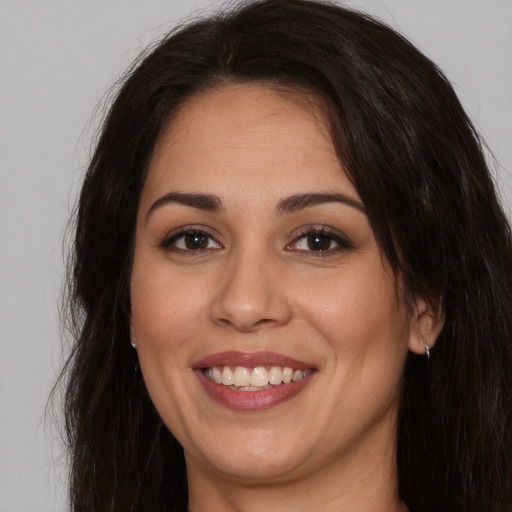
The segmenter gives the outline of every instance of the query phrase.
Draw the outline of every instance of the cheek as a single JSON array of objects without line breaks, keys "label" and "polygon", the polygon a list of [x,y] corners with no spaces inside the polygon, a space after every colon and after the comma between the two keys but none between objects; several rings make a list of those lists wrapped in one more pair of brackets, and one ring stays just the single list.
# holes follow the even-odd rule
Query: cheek
[{"label": "cheek", "polygon": [[139,343],[148,343],[156,345],[162,343],[166,346],[173,344],[174,340],[186,339],[195,329],[201,317],[207,309],[208,298],[205,293],[206,287],[202,285],[195,279],[175,273],[174,275],[161,269],[156,265],[137,265],[137,260],[134,265],[131,286],[132,314],[132,324]]},{"label": "cheek", "polygon": [[325,403],[319,406],[319,414],[332,423],[334,430],[347,431],[357,430],[359,424],[372,424],[398,407],[404,365],[407,352],[409,329],[408,315],[405,308],[398,299],[394,282],[385,271],[371,272],[365,269],[360,272],[355,269],[337,282],[333,280],[320,291],[312,286],[309,303],[303,305],[303,311],[308,311],[308,321],[321,335],[323,345],[329,354],[325,370],[332,393],[325,397]]},{"label": "cheek", "polygon": [[194,342],[198,338],[199,319],[204,310],[204,295],[198,286],[194,286],[190,279],[170,275],[167,265],[157,265],[154,260],[148,265],[144,260],[135,258],[132,275],[131,290],[133,332],[137,341],[137,351],[144,381],[153,402],[163,420],[178,436],[181,432],[179,426],[183,424],[184,410],[191,406],[189,390],[187,384],[190,374],[188,363],[191,359]]},{"label": "cheek", "polygon": [[381,265],[369,264],[345,270],[337,276],[324,281],[321,287],[317,282],[311,282],[307,287],[308,293],[302,295],[303,300],[300,306],[304,316],[310,324],[314,325],[328,343],[335,356],[346,358],[350,356],[354,358],[372,357],[382,361],[383,357],[401,360],[406,352],[408,336],[408,317],[404,306],[398,298],[394,279]]}]

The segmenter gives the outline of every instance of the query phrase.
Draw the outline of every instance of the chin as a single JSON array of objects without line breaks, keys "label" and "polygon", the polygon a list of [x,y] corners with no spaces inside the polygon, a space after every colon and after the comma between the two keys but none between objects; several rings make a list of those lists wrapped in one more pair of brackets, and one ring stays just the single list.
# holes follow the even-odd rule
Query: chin
[{"label": "chin", "polygon": [[211,471],[221,474],[230,479],[253,484],[275,482],[293,478],[308,458],[308,451],[303,442],[298,440],[294,442],[289,439],[288,432],[284,432],[284,436],[269,432],[263,432],[259,434],[248,434],[244,432],[239,436],[234,436],[236,440],[227,441],[223,435],[214,446],[210,445],[206,450],[201,447],[198,451],[202,455],[196,460],[185,447],[185,455],[188,464],[194,464],[198,460]]}]

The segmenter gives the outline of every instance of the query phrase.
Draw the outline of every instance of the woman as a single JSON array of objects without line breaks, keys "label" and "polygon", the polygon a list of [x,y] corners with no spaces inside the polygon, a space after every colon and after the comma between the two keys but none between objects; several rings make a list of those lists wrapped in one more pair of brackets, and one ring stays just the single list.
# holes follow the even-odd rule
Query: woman
[{"label": "woman", "polygon": [[301,0],[265,0],[187,26],[168,36],[131,70],[108,114],[81,191],[69,298],[77,342],[69,365],[66,416],[72,458],[71,499],[74,510],[144,511],[202,510],[500,511],[511,510],[511,400],[510,395],[512,258],[509,226],[497,200],[478,137],[446,79],[433,64],[394,31],[371,19],[338,6]]}]

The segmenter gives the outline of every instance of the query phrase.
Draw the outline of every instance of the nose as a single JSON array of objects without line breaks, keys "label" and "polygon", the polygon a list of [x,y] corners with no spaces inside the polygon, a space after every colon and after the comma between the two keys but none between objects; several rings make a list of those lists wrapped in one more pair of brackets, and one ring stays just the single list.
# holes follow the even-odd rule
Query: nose
[{"label": "nose", "polygon": [[277,262],[273,263],[269,259],[255,253],[233,259],[226,263],[226,267],[223,271],[222,283],[211,305],[210,313],[212,321],[216,324],[226,328],[248,333],[272,326],[284,325],[290,321],[292,316],[292,309],[289,301],[283,273]]}]

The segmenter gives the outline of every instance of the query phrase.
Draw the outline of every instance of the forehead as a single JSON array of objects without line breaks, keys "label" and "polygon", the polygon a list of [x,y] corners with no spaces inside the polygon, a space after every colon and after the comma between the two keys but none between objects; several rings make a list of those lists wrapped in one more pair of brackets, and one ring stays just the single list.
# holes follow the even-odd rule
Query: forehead
[{"label": "forehead", "polygon": [[227,186],[230,191],[239,184],[246,194],[260,190],[257,185],[265,184],[289,193],[295,192],[316,191],[341,187],[357,195],[337,157],[320,100],[309,94],[254,84],[228,84],[196,95],[186,101],[174,115],[163,131],[155,147],[145,187],[146,192],[166,188],[181,190],[200,189],[214,190],[219,193]]},{"label": "forehead", "polygon": [[[192,125],[194,129],[201,127],[206,131],[210,128],[216,128],[214,133],[207,133],[210,140],[215,135],[222,136],[225,131],[234,128],[240,136],[249,135],[251,131],[258,131],[265,122],[272,118],[293,121],[303,125],[311,125],[326,138],[330,139],[328,125],[324,112],[323,100],[304,88],[300,89],[270,84],[233,82],[219,85],[194,94],[185,100],[174,114],[161,135],[159,141],[172,137],[177,142],[181,135],[187,136],[184,127]],[[196,130],[195,135],[200,135]]]}]

